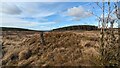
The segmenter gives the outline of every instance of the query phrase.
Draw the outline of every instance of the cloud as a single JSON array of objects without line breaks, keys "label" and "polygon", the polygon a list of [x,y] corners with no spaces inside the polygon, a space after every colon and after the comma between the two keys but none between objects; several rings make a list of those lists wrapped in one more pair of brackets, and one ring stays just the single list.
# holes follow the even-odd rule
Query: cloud
[{"label": "cloud", "polygon": [[6,17],[1,19],[1,18],[0,16],[0,21],[2,21],[2,24],[0,26],[9,27],[21,27],[19,28],[23,27],[21,28],[26,28],[38,26],[43,26],[44,25],[45,26],[57,23],[55,22],[37,22],[27,21],[23,19],[11,17]]},{"label": "cloud", "polygon": [[43,3],[39,2],[39,3],[34,2],[30,3],[31,2],[27,3],[19,3],[17,4],[22,11],[23,11],[22,15],[33,17],[44,17],[52,15],[56,13],[57,12],[53,10],[53,5],[52,8],[50,7],[52,3],[48,4],[49,3]]},{"label": "cloud", "polygon": [[83,18],[86,18],[92,16],[92,14],[91,13],[86,11],[82,6],[78,6],[80,7],[74,7],[67,10],[67,15],[70,16],[74,17],[74,20],[79,20]]},{"label": "cloud", "polygon": [[11,18],[7,17],[4,17],[6,18],[2,18],[2,26],[9,26],[13,27],[11,26],[16,27],[28,27],[38,25],[38,23],[29,22],[18,18],[9,17]]},{"label": "cloud", "polygon": [[[46,8],[42,7],[42,5],[45,5],[43,4],[41,5],[40,3],[0,3],[0,9],[1,7],[0,12],[0,26],[3,27],[12,27],[25,28],[29,28],[33,29],[31,28],[35,29],[33,28],[38,29],[44,29],[42,30],[47,29],[49,28],[44,28],[40,26],[48,27],[46,26],[54,24],[57,22],[49,21],[48,19],[44,18],[44,17],[54,14],[54,12],[48,10],[48,8]],[[40,8],[40,4],[41,6]]]},{"label": "cloud", "polygon": [[[29,3],[22,3],[18,2],[17,4],[17,2],[13,3],[8,3],[4,2],[6,3],[0,3],[0,9],[1,7],[0,11],[1,13],[13,15],[29,16],[34,17],[44,17],[52,15],[56,13],[54,10],[50,10],[52,9],[48,7],[53,5],[51,5],[52,3],[35,3],[37,2],[33,3],[35,2]],[[49,6],[46,5],[48,4]]]},{"label": "cloud", "polygon": [[7,14],[15,15],[16,14],[21,14],[22,12],[17,6],[12,3],[1,3],[0,6],[1,10],[0,8],[0,12]]}]

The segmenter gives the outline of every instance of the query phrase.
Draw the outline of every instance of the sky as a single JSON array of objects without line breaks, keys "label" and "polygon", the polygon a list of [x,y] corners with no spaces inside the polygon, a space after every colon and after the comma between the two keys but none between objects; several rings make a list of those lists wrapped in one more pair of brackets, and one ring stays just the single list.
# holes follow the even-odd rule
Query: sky
[{"label": "sky", "polygon": [[[95,2],[3,2],[1,3],[0,4],[0,23],[1,23],[0,27],[10,27],[23,28],[35,30],[49,30],[62,27],[76,25],[93,25],[98,26],[98,21],[96,16],[94,15],[101,16],[102,12],[101,8],[98,7]],[[100,6],[103,4],[99,3]],[[114,3],[111,3],[111,7],[113,4]],[[115,28],[117,25],[118,24],[115,24]],[[91,14],[94,13],[95,15]]]}]

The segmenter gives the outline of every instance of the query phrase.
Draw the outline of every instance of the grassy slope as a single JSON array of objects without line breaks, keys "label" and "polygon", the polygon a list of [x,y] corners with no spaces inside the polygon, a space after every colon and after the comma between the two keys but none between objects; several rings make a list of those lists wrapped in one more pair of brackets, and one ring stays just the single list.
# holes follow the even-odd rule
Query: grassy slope
[{"label": "grassy slope", "polygon": [[4,53],[3,60],[3,65],[17,65],[21,66],[26,65],[46,66],[47,65],[57,65],[55,66],[64,65],[72,66],[79,65],[96,65],[96,63],[93,63],[92,58],[93,57],[95,57],[99,55],[99,51],[98,50],[99,47],[98,42],[99,44],[98,37],[99,39],[98,34],[100,34],[96,31],[80,32],[64,31],[66,32],[45,32],[44,37],[45,37],[46,45],[42,45],[40,42],[40,38],[39,35],[36,35],[32,34],[31,36],[27,34],[22,35],[19,37],[16,35],[11,36],[7,36],[7,35],[3,37],[3,55]]},{"label": "grassy slope", "polygon": [[[20,31],[19,34],[20,34],[19,37],[14,31],[10,33],[15,33],[14,35],[9,35],[7,34],[3,35],[3,40],[0,40],[3,44],[2,43],[3,52],[2,50],[3,55],[4,55],[2,59],[3,63],[3,65],[9,65],[24,66],[28,65],[43,66],[51,65],[51,66],[55,65],[57,66],[61,65],[72,66],[81,65],[85,66],[95,65],[99,65],[100,62],[97,60],[100,53],[99,52],[99,40],[100,36],[99,31],[78,31],[80,30],[74,31],[76,30],[70,31],[62,31],[62,32],[58,30],[59,31],[45,32],[44,36],[45,38],[46,45],[42,45],[40,42],[41,40],[40,35],[39,33],[35,34],[35,32],[31,31],[30,31],[29,35],[27,31],[25,32]],[[3,32],[4,34],[4,31]]]}]

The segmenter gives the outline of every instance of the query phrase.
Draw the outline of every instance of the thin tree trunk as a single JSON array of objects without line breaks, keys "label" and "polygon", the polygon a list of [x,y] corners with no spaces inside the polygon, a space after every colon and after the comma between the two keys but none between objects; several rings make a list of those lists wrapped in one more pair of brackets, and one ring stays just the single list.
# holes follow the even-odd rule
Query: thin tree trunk
[{"label": "thin tree trunk", "polygon": [[103,17],[102,22],[101,33],[102,37],[101,35],[101,54],[103,57],[102,62],[104,66],[104,8],[105,8],[104,4],[104,0],[103,1],[103,9],[102,7],[103,13]]}]

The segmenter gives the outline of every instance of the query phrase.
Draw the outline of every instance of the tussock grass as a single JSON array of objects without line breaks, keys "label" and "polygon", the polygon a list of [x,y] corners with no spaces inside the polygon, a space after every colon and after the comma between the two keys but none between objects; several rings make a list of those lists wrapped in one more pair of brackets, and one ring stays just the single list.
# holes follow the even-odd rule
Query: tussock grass
[{"label": "tussock grass", "polygon": [[[99,42],[100,36],[99,31],[94,33],[94,31],[80,32],[70,31],[67,31],[63,32],[45,32],[44,34],[45,44],[47,45],[43,45],[39,42],[41,41],[40,34],[40,33],[33,34],[32,32],[30,33],[29,31],[29,34],[25,33],[23,33],[27,35],[23,37],[22,37],[23,35],[22,34],[19,41],[19,39],[12,36],[5,36],[3,37],[4,49],[2,50],[6,52],[3,57],[2,59],[3,63],[3,65],[9,65],[26,66],[30,65],[39,66],[97,66],[102,65],[101,58],[102,58],[100,50],[100,44],[99,46],[100,40]],[[14,56],[15,57],[14,60],[9,59]],[[12,41],[15,43],[10,42],[8,41]],[[10,39],[8,38],[13,37]],[[111,62],[113,62],[112,60]]]}]

